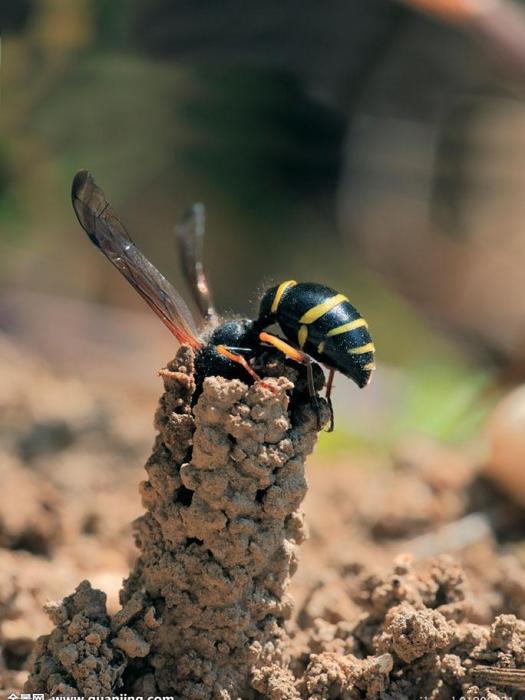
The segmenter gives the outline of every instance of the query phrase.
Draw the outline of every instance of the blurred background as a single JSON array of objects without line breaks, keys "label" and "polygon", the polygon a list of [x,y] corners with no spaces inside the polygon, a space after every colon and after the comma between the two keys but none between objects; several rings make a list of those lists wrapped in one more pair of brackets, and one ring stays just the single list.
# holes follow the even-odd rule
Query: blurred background
[{"label": "blurred background", "polygon": [[427,433],[451,441],[468,439],[503,386],[525,377],[524,259],[525,63],[521,6],[502,3],[485,12],[487,3],[421,0],[401,4],[392,0],[329,0],[324,3],[272,0],[250,6],[237,0],[204,3],[185,0],[0,0],[2,48],[0,163],[0,331],[61,371],[89,378],[126,383],[130,391],[143,392],[152,411],[160,388],[154,372],[175,352],[171,337],[109,264],[95,251],[77,224],[70,203],[70,184],[76,169],[91,169],[143,252],[186,295],[173,238],[173,226],[190,203],[203,200],[207,207],[206,266],[220,312],[254,316],[262,289],[285,278],[322,282],[345,292],[369,322],[378,352],[378,369],[371,386],[361,393],[350,381],[338,376],[335,392],[336,433],[322,439],[322,451],[338,451],[351,446],[387,450],[406,431]]},{"label": "blurred background", "polygon": [[[208,207],[204,260],[218,309],[225,314],[256,315],[260,293],[269,286],[286,279],[322,282],[345,293],[367,319],[377,348],[378,369],[365,391],[338,374],[334,394],[336,432],[323,435],[307,468],[310,488],[304,505],[311,534],[292,588],[301,619],[349,620],[349,579],[406,552],[419,559],[445,552],[457,554],[483,610],[474,621],[488,623],[501,612],[525,616],[525,387],[516,390],[492,413],[492,406],[525,376],[525,0],[268,0],[258,3],[233,0],[0,0],[1,64],[0,207],[0,688],[19,690],[27,677],[35,637],[51,630],[41,605],[72,592],[83,577],[107,592],[110,612],[119,609],[118,592],[136,557],[130,523],[143,512],[137,490],[154,435],[152,421],[162,384],[156,373],[175,354],[175,340],[131,288],[90,243],[75,218],[69,197],[75,171],[89,168],[144,253],[190,301],[180,268],[172,229],[190,203],[201,201]],[[460,580],[453,564],[449,581]]]}]

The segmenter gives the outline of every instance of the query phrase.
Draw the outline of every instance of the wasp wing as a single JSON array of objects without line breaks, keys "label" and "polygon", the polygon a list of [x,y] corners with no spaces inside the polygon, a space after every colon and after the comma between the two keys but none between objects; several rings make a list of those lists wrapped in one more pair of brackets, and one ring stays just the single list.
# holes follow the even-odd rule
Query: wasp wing
[{"label": "wasp wing", "polygon": [[195,301],[203,317],[214,325],[217,325],[218,318],[213,305],[210,289],[202,266],[202,253],[205,228],[205,208],[203,204],[195,203],[186,213],[184,217],[175,229],[183,271]]},{"label": "wasp wing", "polygon": [[98,187],[90,173],[86,171],[79,171],[74,178],[72,186],[72,203],[79,222],[91,240],[134,288],[161,319],[181,344],[186,344],[198,349],[202,346],[187,305],[175,289],[144,255],[138,249],[106,199],[102,189]]}]

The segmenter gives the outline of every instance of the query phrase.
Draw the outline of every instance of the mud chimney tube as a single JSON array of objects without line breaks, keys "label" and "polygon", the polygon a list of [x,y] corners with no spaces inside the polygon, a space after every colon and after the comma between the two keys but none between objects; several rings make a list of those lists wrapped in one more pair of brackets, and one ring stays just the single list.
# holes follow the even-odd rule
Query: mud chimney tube
[{"label": "mud chimney tube", "polygon": [[[293,608],[287,589],[297,564],[295,549],[306,537],[300,506],[307,489],[304,464],[316,441],[319,427],[329,420],[327,404],[320,398],[318,410],[311,403],[302,371],[267,352],[255,367],[266,379],[250,386],[241,380],[207,377],[195,402],[194,353],[184,346],[162,374],[165,388],[154,420],[158,433],[140,490],[146,512],[134,524],[140,554],[121,591],[121,608],[110,621],[105,611],[104,594],[84,586],[50,614],[57,628],[39,641],[34,669],[25,688],[31,692],[87,694],[97,692],[145,696],[167,695],[188,700],[247,700],[257,695],[249,683],[258,667],[285,665],[286,623]],[[89,594],[99,605],[90,617],[81,610],[83,599]],[[324,380],[320,367],[315,368],[316,389],[322,388]]]},{"label": "mud chimney tube", "polygon": [[[175,694],[188,700],[210,698],[233,700],[251,698],[250,679],[252,670],[260,664],[279,661],[283,653],[284,625],[293,608],[287,589],[296,567],[295,547],[305,539],[301,503],[306,492],[304,461],[315,445],[318,431],[317,412],[309,399],[304,379],[281,360],[269,354],[260,368],[272,390],[263,383],[252,384],[209,376],[194,406],[193,351],[183,347],[163,375],[165,387],[155,418],[158,435],[146,468],[148,478],[140,486],[146,513],[134,523],[140,555],[120,594],[123,608],[113,621],[114,633],[134,641],[141,649],[146,642],[148,655],[133,655],[133,642],[124,677],[124,687],[135,695]],[[320,400],[321,425],[328,420],[328,409]],[[316,372],[317,389],[323,386],[322,372]]]}]

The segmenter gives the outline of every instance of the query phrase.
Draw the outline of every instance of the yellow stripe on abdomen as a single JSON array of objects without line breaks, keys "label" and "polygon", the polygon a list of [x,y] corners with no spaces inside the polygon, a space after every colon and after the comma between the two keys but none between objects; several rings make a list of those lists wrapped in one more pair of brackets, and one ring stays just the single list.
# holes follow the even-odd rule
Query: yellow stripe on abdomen
[{"label": "yellow stripe on abdomen", "polygon": [[299,321],[302,324],[311,324],[317,320],[336,306],[344,301],[348,301],[347,297],[342,294],[338,294],[325,301],[313,307],[303,314]]},{"label": "yellow stripe on abdomen", "polygon": [[308,329],[306,325],[301,325],[298,332],[298,343],[300,348],[303,349],[308,337]]},{"label": "yellow stripe on abdomen", "polygon": [[364,318],[359,318],[349,322],[341,325],[337,327],[332,329],[326,333],[326,337],[330,337],[338,335],[355,329],[361,327],[368,327],[368,325]]},{"label": "yellow stripe on abdomen", "polygon": [[347,353],[354,355],[358,355],[367,353],[371,352],[372,354],[375,350],[374,343],[370,342],[361,346],[349,349]]},{"label": "yellow stripe on abdomen", "polygon": [[296,285],[298,283],[294,280],[290,280],[284,282],[279,285],[272,303],[271,310],[272,313],[276,313],[280,302],[282,297],[284,293],[287,289]]}]

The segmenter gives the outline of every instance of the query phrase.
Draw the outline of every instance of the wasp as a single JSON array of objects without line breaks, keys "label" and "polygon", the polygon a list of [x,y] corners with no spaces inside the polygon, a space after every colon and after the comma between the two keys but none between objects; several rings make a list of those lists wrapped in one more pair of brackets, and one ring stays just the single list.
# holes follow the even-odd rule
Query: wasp
[{"label": "wasp", "polygon": [[[375,349],[365,320],[344,295],[329,287],[320,284],[286,281],[267,290],[262,297],[257,318],[220,320],[214,308],[208,283],[201,263],[204,232],[204,207],[195,204],[177,228],[177,237],[183,269],[199,311],[207,323],[207,333],[200,335],[186,303],[173,286],[139,250],[89,172],[82,170],[77,173],[72,183],[72,203],[79,222],[93,243],[125,278],[159,317],[180,343],[191,347],[196,351],[195,364],[197,387],[201,386],[205,377],[217,375],[227,378],[239,377],[241,369],[255,381],[263,381],[250,365],[247,358],[254,357],[266,347],[272,346],[292,360],[306,366],[308,388],[312,401],[316,404],[312,359],[325,365],[329,372],[326,388],[326,397],[331,413],[329,430],[333,430],[333,415],[330,398],[335,370],[351,379],[361,388],[368,384],[375,366],[374,359]],[[267,332],[271,325],[279,326],[286,339]]]}]

